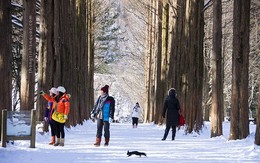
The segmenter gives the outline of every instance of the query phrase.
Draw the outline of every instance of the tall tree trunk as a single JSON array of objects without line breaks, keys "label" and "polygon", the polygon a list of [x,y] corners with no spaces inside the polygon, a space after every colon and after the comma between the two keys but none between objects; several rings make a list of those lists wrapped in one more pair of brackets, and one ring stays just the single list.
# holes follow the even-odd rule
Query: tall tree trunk
[{"label": "tall tree trunk", "polygon": [[[11,0],[1,0],[0,3],[0,55],[0,105],[1,103],[0,112],[0,122],[2,122],[2,110],[6,109],[11,111],[12,107],[12,57],[11,46],[12,42],[11,37],[11,12],[10,14],[11,8]],[[1,124],[0,126],[0,136],[1,134]]]},{"label": "tall tree trunk", "polygon": [[[47,103],[44,99],[40,97],[39,92],[42,90],[50,90],[51,87],[55,87],[54,80],[53,75],[54,77],[54,65],[56,64],[56,60],[54,57],[54,49],[52,45],[53,43],[53,36],[54,24],[53,26],[54,11],[53,0],[49,0],[47,1],[43,0],[41,1],[40,20],[40,40],[39,45],[38,66],[38,73],[37,100],[36,119],[42,121],[43,119],[45,110]],[[46,123],[45,122],[44,131],[48,131],[48,124]]]},{"label": "tall tree trunk", "polygon": [[144,113],[144,122],[149,122],[149,115],[151,110],[150,107],[150,99],[151,79],[151,59],[152,61],[151,54],[151,48],[152,36],[151,38],[152,30],[152,14],[151,10],[152,6],[150,5],[147,10],[147,16],[148,22],[147,27],[146,42],[147,40],[146,46],[147,48],[145,60],[145,88],[146,92],[145,93],[145,100],[146,98]]},{"label": "tall tree trunk", "polygon": [[259,88],[258,95],[258,102],[257,117],[256,118],[257,122],[256,126],[255,139],[255,144],[259,146],[260,144],[260,83],[259,81],[258,88]]},{"label": "tall tree trunk", "polygon": [[164,93],[162,88],[163,88],[161,80],[162,59],[162,23],[163,15],[162,17],[163,11],[163,2],[160,0],[158,0],[156,8],[157,6],[158,13],[157,18],[157,22],[156,26],[157,26],[156,32],[157,38],[156,37],[157,41],[156,47],[157,45],[156,59],[155,63],[156,61],[155,86],[155,99],[154,104],[155,102],[154,115],[153,113],[155,123],[158,124],[161,113],[160,108],[162,108],[163,94]]},{"label": "tall tree trunk", "polygon": [[36,47],[36,1],[34,0],[23,0],[24,11],[23,14],[23,51],[22,60],[21,81],[21,93],[20,91],[21,99],[21,110],[30,110],[34,108],[34,101],[35,79],[35,69]]},{"label": "tall tree trunk", "polygon": [[223,83],[222,85],[223,79],[223,74],[222,69],[223,71],[222,64],[222,34],[222,18],[221,20],[222,14],[222,9],[221,0],[214,0],[213,5],[213,40],[212,61],[212,98],[211,119],[211,137],[214,137],[222,135],[222,118],[223,104],[221,99],[223,98]]},{"label": "tall tree trunk", "polygon": [[87,90],[88,94],[88,98],[89,106],[87,110],[87,115],[90,116],[90,113],[94,105],[94,67],[94,46],[93,21],[94,18],[93,17],[94,11],[93,6],[93,2],[92,0],[88,0],[87,3],[87,41],[88,39],[87,44],[88,66],[88,70],[87,75],[88,73],[88,78],[87,80],[89,84],[88,85]]},{"label": "tall tree trunk", "polygon": [[233,26],[233,42],[232,65],[232,84],[231,107],[231,120],[230,135],[229,139],[231,140],[242,139],[247,137],[249,133],[249,119],[248,115],[249,111],[248,104],[248,78],[249,56],[249,33],[250,11],[250,0],[246,1],[240,0],[234,1],[233,21],[234,19]]},{"label": "tall tree trunk", "polygon": [[180,103],[186,119],[187,125],[187,132],[191,132],[194,131],[199,132],[202,127],[203,123],[202,112],[202,87],[203,85],[201,81],[203,80],[203,15],[203,1],[195,0],[197,1],[188,0],[184,1],[180,0],[181,1],[177,1],[178,11],[177,23],[176,30],[176,38],[174,41],[174,48],[173,55],[175,62],[170,64],[178,63],[174,66],[170,66],[175,70],[174,76],[171,84],[176,86],[177,93],[179,94]]},{"label": "tall tree trunk", "polygon": [[167,94],[168,85],[169,85],[167,81],[168,81],[167,77],[168,77],[167,73],[168,69],[169,69],[167,52],[168,48],[168,35],[169,17],[169,6],[167,0],[163,0],[163,4],[162,21],[162,42],[161,65],[160,85],[159,90],[160,88],[160,91],[158,95],[159,97],[159,102],[157,103],[158,117],[157,117],[159,122],[160,122],[161,124],[162,120],[161,114],[163,109],[164,100]]}]

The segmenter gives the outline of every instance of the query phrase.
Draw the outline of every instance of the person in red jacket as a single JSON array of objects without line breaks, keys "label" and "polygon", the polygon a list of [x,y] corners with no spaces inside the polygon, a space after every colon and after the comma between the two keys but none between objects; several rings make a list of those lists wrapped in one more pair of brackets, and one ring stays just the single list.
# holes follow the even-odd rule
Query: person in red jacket
[{"label": "person in red jacket", "polygon": [[62,86],[57,87],[57,89],[58,94],[55,96],[55,98],[50,97],[50,96],[42,91],[40,93],[47,101],[52,102],[53,102],[53,108],[52,106],[53,112],[52,117],[56,130],[56,136],[57,138],[55,143],[54,146],[64,146],[65,138],[65,134],[64,129],[65,123],[68,118],[68,116],[70,109],[70,103],[69,98],[71,97],[67,94],[66,93],[66,89]]}]

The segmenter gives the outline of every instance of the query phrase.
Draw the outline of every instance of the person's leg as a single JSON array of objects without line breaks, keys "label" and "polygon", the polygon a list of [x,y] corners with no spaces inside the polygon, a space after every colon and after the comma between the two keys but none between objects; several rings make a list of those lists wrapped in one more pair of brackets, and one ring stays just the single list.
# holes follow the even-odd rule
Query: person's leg
[{"label": "person's leg", "polygon": [[135,120],[134,122],[134,117],[132,117],[132,125],[134,129]]},{"label": "person's leg", "polygon": [[176,126],[174,125],[172,125],[172,140],[175,140],[176,130]]},{"label": "person's leg", "polygon": [[102,136],[103,124],[104,126],[103,120],[99,119],[97,121],[97,132],[96,136],[97,138],[101,138]]},{"label": "person's leg", "polygon": [[55,131],[56,129],[54,124],[52,123],[54,122],[50,122],[51,134],[53,136],[57,135],[55,133]]},{"label": "person's leg", "polygon": [[138,118],[136,118],[136,128],[138,125]]},{"label": "person's leg", "polygon": [[134,117],[133,120],[133,127],[137,127],[137,124],[138,118]]},{"label": "person's leg", "polygon": [[104,122],[104,132],[105,142],[105,146],[107,146],[109,142],[110,136],[110,123],[108,122]]},{"label": "person's leg", "polygon": [[55,144],[55,131],[56,129],[54,124],[52,123],[54,122],[50,122],[51,134],[52,138],[51,136],[51,142],[50,140],[49,145],[51,145]]},{"label": "person's leg", "polygon": [[170,129],[170,125],[167,125],[166,123],[166,127],[164,135],[162,140],[166,140],[167,137]]},{"label": "person's leg", "polygon": [[103,120],[99,119],[97,121],[97,127],[96,142],[93,144],[96,146],[100,146],[101,139],[102,135],[103,124]]},{"label": "person's leg", "polygon": [[60,145],[60,146],[64,146],[65,138],[65,134],[64,129],[65,123],[60,123],[59,125],[61,134]]},{"label": "person's leg", "polygon": [[57,138],[55,143],[54,146],[58,146],[60,143],[60,131],[59,122],[54,121],[55,129],[56,127],[55,133]]}]

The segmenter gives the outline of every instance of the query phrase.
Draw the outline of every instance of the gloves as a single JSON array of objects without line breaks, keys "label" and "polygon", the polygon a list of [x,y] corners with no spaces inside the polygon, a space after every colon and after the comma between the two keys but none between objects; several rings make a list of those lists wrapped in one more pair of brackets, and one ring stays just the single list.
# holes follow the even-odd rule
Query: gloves
[{"label": "gloves", "polygon": [[41,90],[40,92],[40,96],[41,95],[45,94],[43,90]]},{"label": "gloves", "polygon": [[68,117],[65,113],[64,115],[64,119],[67,120],[68,118]]},{"label": "gloves", "polygon": [[112,123],[113,121],[113,119],[109,117],[109,123]]},{"label": "gloves", "polygon": [[44,121],[48,122],[46,121],[48,121],[48,117],[44,117]]},{"label": "gloves", "polygon": [[91,115],[91,119],[94,119],[95,118],[95,114],[93,112]]}]

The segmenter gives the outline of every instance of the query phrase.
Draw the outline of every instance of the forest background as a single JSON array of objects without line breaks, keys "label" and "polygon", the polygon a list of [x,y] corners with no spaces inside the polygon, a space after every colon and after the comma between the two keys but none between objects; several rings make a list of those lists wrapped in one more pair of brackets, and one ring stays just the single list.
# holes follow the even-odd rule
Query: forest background
[{"label": "forest background", "polygon": [[[2,0],[0,4],[1,17],[0,28],[1,79],[0,88],[0,94],[1,110],[30,110],[36,107],[37,113],[37,121],[42,121],[46,102],[38,96],[41,89],[47,91],[53,86],[63,85],[71,95],[71,112],[66,126],[81,124],[84,120],[89,118],[98,91],[103,84],[110,84],[117,102],[117,121],[122,122],[129,121],[129,111],[137,101],[141,104],[143,111],[142,122],[153,122],[157,124],[165,123],[160,115],[168,88],[176,87],[186,121],[186,133],[200,132],[204,121],[211,120],[211,137],[222,135],[222,122],[226,116],[231,119],[230,139],[241,139],[247,137],[249,133],[249,118],[259,119],[259,78],[260,74],[259,37],[259,0],[244,1],[222,0],[145,0],[141,1],[135,0],[72,0],[68,1],[56,0],[43,1],[36,0],[30,1]],[[260,145],[259,121],[257,121],[256,143]]]}]

